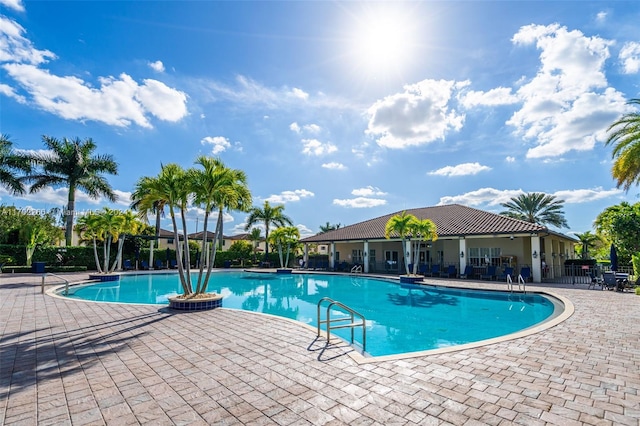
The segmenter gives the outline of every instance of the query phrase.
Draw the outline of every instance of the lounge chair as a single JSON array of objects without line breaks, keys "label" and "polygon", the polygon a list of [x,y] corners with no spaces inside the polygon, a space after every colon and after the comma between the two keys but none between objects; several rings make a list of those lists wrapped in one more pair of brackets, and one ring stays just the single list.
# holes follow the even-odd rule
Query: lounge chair
[{"label": "lounge chair", "polygon": [[133,270],[134,268],[130,260],[129,259],[125,259],[123,262],[123,270]]},{"label": "lounge chair", "polygon": [[457,277],[457,269],[455,265],[448,265],[447,270],[440,273],[440,277],[455,278]]},{"label": "lounge chair", "polygon": [[531,279],[531,268],[527,266],[521,268],[519,276],[526,282],[529,282]]},{"label": "lounge chair", "polygon": [[175,259],[171,259],[170,262],[170,268],[172,269],[176,269],[177,267],[177,260]]},{"label": "lounge chair", "polygon": [[484,280],[495,280],[497,279],[496,270],[496,266],[494,265],[489,265],[487,268],[486,272],[483,274],[481,274],[481,279]]},{"label": "lounge chair", "polygon": [[461,275],[460,273],[460,278],[462,278],[469,279],[474,277],[474,269],[473,265],[466,265],[463,273]]},{"label": "lounge chair", "polygon": [[142,260],[140,263],[140,268],[143,270],[147,270],[149,269],[149,265],[147,261],[146,260]]},{"label": "lounge chair", "polygon": [[514,268],[512,267],[505,267],[504,270],[500,276],[500,280],[507,280],[507,276],[510,276],[513,281],[514,279]]},{"label": "lounge chair", "polygon": [[439,264],[436,264],[432,265],[430,270],[427,271],[427,273],[425,273],[425,276],[432,277],[439,277],[440,275],[440,266]]}]

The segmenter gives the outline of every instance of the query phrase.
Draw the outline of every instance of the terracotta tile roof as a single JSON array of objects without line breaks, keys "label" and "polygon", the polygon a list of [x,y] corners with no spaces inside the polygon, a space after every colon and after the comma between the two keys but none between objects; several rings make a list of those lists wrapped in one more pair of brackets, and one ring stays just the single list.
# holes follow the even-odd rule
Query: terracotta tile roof
[{"label": "terracotta tile roof", "polygon": [[[478,235],[509,234],[535,232],[550,232],[546,227],[469,207],[457,204],[411,209],[407,209],[406,212],[415,216],[419,219],[431,219],[436,225],[439,238],[459,236]],[[403,212],[399,211],[390,214],[309,237],[302,239],[301,242],[306,243],[375,239],[384,239],[386,222],[392,217]]]}]

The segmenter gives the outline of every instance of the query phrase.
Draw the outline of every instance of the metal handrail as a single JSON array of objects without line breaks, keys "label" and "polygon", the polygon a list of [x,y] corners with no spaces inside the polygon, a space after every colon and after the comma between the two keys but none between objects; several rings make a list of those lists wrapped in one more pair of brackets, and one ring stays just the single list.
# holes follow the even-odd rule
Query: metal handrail
[{"label": "metal handrail", "polygon": [[359,265],[354,265],[351,270],[351,273],[362,273],[362,266],[358,264]]},{"label": "metal handrail", "polygon": [[[351,344],[354,344],[354,327],[362,327],[362,352],[366,352],[366,318],[361,314],[340,302],[334,300],[328,297],[324,297],[317,302],[317,337],[321,337],[321,324],[326,324],[327,342],[330,342],[330,334],[332,329],[347,328],[351,328]],[[340,308],[349,313],[350,317],[346,318],[331,320],[331,308],[334,306]],[[321,321],[321,313],[320,311],[322,303],[326,301],[329,303],[326,309],[326,319]],[[331,323],[345,322],[343,321],[351,321],[347,324],[331,326]],[[355,322],[355,318],[356,316],[360,318],[361,322]]]},{"label": "metal handrail", "polygon": [[[522,291],[526,294],[526,287],[525,280],[521,274],[519,274],[517,279],[518,285],[518,291]],[[513,292],[513,281],[510,274],[508,274],[506,279],[507,283],[507,289],[511,292]]]},{"label": "metal handrail", "polygon": [[58,275],[49,272],[42,274],[41,291],[41,293],[44,294],[45,282],[46,276],[49,275],[56,277],[65,282],[65,287],[64,296],[68,295],[69,285],[69,281],[66,279]]}]

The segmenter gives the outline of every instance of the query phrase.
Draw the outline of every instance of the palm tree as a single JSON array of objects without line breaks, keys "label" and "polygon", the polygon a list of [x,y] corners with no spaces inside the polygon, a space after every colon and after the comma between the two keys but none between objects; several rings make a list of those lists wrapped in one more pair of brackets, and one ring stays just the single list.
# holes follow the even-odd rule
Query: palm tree
[{"label": "palm tree", "polygon": [[500,213],[501,215],[545,226],[549,224],[559,228],[568,227],[564,214],[563,207],[564,200],[559,200],[554,196],[542,193],[531,193],[521,194],[517,197],[513,197],[508,203],[500,203],[503,207],[509,209]]},{"label": "palm tree", "polygon": [[72,238],[76,191],[80,190],[88,194],[91,198],[96,199],[103,196],[113,203],[117,198],[112,188],[102,174],[107,173],[117,176],[117,164],[111,155],[93,155],[97,145],[89,138],[82,141],[78,138],[71,140],[65,138],[61,141],[51,137],[43,136],[43,141],[48,151],[42,154],[33,154],[30,158],[42,168],[24,179],[33,183],[29,193],[36,193],[48,186],[68,186],[68,198],[67,209],[65,213],[66,219],[65,241],[67,246],[71,245]]},{"label": "palm tree", "polygon": [[[612,168],[612,175],[617,181],[617,187],[623,186],[626,192],[635,183],[636,185],[640,183],[640,112],[636,111],[625,114],[608,128],[609,136],[604,145],[613,145],[612,157],[614,161]],[[628,104],[634,104],[640,106],[640,99],[636,98],[629,101]]]},{"label": "palm tree", "polygon": [[394,235],[400,238],[401,240],[403,254],[405,261],[406,274],[410,275],[409,267],[409,263],[407,245],[407,237],[412,233],[412,224],[416,219],[416,217],[403,211],[402,213],[391,217],[387,222],[385,226],[385,238],[389,239]]},{"label": "palm tree", "polygon": [[98,215],[94,213],[89,213],[79,218],[76,229],[81,241],[86,241],[91,240],[93,245],[94,257],[97,269],[99,273],[104,273],[100,264],[97,248],[97,241],[103,241],[104,234],[100,224]]},{"label": "palm tree", "polygon": [[253,253],[254,257],[253,261],[255,264],[256,260],[256,254],[260,240],[261,240],[261,229],[256,227],[255,227],[250,230],[249,237],[253,244]]},{"label": "palm tree", "polygon": [[[218,213],[215,236],[218,240],[222,240],[222,226],[224,209],[246,211],[250,208],[252,199],[248,189],[246,175],[243,171],[227,168],[220,159],[201,156],[195,162],[203,168],[194,172],[193,179],[194,203],[203,206],[205,214],[203,228],[203,235],[201,253],[207,253],[206,249],[208,220],[210,215],[215,209]],[[209,255],[207,273],[202,281],[204,263],[200,261],[200,271],[195,294],[205,293],[215,258],[216,245],[214,240],[214,247]]]},{"label": "palm tree", "polygon": [[590,230],[583,233],[575,233],[575,235],[579,240],[582,245],[581,256],[582,259],[590,259],[589,253],[589,249],[595,247],[595,243],[601,239],[597,236],[599,235],[592,234]]},{"label": "palm tree", "polygon": [[[270,242],[278,247],[279,259],[281,268],[287,268],[289,261],[289,257],[291,246],[296,244],[300,238],[300,234],[298,228],[293,226],[289,226],[287,227],[280,227],[274,230],[270,237]],[[286,246],[286,260],[283,256],[283,246]]]},{"label": "palm tree", "polygon": [[25,190],[20,178],[17,174],[18,172],[31,173],[31,165],[28,157],[20,154],[16,154],[13,148],[13,144],[10,140],[8,135],[0,134],[0,184],[15,194],[23,194]]},{"label": "palm tree", "polygon": [[[248,230],[257,223],[263,223],[265,226],[265,239],[269,242],[269,233],[270,225],[274,225],[280,227],[287,225],[292,226],[293,224],[292,220],[283,213],[284,205],[271,206],[269,202],[265,201],[262,208],[254,207],[249,210],[249,216],[244,230]],[[265,260],[268,261],[268,244],[266,244],[265,256]]]},{"label": "palm tree", "polygon": [[174,241],[176,252],[179,278],[185,295],[189,295],[193,293],[189,268],[190,263],[188,245],[183,253],[183,248],[178,231],[177,210],[179,210],[183,224],[182,228],[186,237],[186,221],[185,217],[187,204],[193,188],[192,175],[176,164],[161,165],[161,172],[157,177],[148,179],[145,183],[145,190],[141,195],[138,206],[138,212],[151,211],[154,205],[161,203],[168,208],[173,227]]},{"label": "palm tree", "polygon": [[328,222],[326,222],[326,224],[320,226],[320,231],[321,233],[325,233],[330,231],[335,230],[340,228],[341,224],[338,223],[338,224],[333,225]]},{"label": "palm tree", "polygon": [[131,195],[131,201],[130,208],[139,212],[139,218],[147,223],[149,214],[155,214],[155,241],[157,242],[160,234],[161,220],[164,216],[165,200],[156,200],[150,207],[150,209],[141,210],[141,201],[149,192],[155,178],[146,176],[139,179],[135,185],[134,190]]},{"label": "palm tree", "polygon": [[429,219],[423,219],[421,220],[417,218],[410,223],[410,228],[411,236],[410,241],[413,241],[413,245],[412,252],[414,253],[413,274],[417,274],[419,260],[420,258],[420,252],[421,242],[432,241],[436,241],[438,237],[437,232],[437,228],[434,222]]}]

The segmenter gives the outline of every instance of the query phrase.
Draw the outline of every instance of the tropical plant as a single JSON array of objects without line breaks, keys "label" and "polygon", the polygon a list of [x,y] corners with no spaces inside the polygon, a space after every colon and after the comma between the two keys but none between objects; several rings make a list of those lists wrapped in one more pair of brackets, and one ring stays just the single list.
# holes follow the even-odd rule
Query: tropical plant
[{"label": "tropical plant", "polygon": [[[636,111],[625,114],[611,125],[608,129],[609,135],[605,145],[613,145],[612,157],[614,161],[612,168],[612,175],[617,181],[617,187],[622,187],[627,191],[635,183],[636,185],[640,183],[640,112]],[[640,99],[631,99],[627,104],[640,106]]]},{"label": "tropical plant", "polygon": [[99,273],[103,273],[103,270],[100,264],[101,263],[99,258],[97,246],[98,241],[102,242],[104,238],[98,215],[93,213],[89,213],[79,218],[76,229],[81,241],[87,242],[90,241],[92,242],[94,257],[96,268]]},{"label": "tropical plant", "polygon": [[329,223],[330,222],[326,222],[326,224],[320,226],[320,231],[321,233],[325,233],[334,230],[339,229],[341,225],[340,223],[334,225]]},{"label": "tropical plant", "polygon": [[[290,226],[286,227],[280,227],[274,230],[269,238],[270,242],[278,248],[279,259],[281,268],[286,268],[289,263],[289,257],[292,246],[296,245],[300,237],[299,231],[297,227]],[[286,258],[283,254],[283,249],[286,248]]]},{"label": "tropical plant", "polygon": [[590,249],[595,248],[596,243],[600,240],[599,236],[590,232],[592,231],[587,231],[583,233],[575,233],[575,235],[581,243],[581,259],[590,259]]},{"label": "tropical plant", "polygon": [[509,217],[522,220],[544,226],[551,225],[560,228],[564,227],[568,228],[563,209],[564,200],[558,200],[555,196],[542,193],[524,193],[516,197],[512,197],[509,202],[501,203],[501,206],[507,209],[499,214]]},{"label": "tropical plant", "polygon": [[256,261],[256,256],[259,244],[262,238],[261,235],[261,229],[256,227],[252,228],[249,233],[249,238],[251,242],[252,240],[253,246],[253,258],[254,264]]},{"label": "tropical plant", "polygon": [[414,253],[413,274],[416,275],[418,268],[418,261],[420,258],[420,247],[422,246],[421,242],[432,241],[436,241],[438,237],[437,232],[437,228],[434,222],[429,219],[422,219],[422,220],[415,218],[410,224],[410,231],[411,235],[410,240],[412,243],[412,253]]},{"label": "tropical plant", "polygon": [[[218,213],[215,234],[215,238],[222,242],[223,210],[233,210],[246,211],[251,207],[252,198],[247,185],[246,175],[243,171],[227,168],[220,159],[201,156],[195,162],[203,168],[193,171],[193,177],[194,203],[204,208],[204,222],[202,246],[202,254],[206,253],[207,230],[209,216],[214,210]],[[200,270],[195,294],[205,293],[215,259],[216,251],[215,241],[211,251],[206,275],[202,282],[203,269],[204,265],[200,261]]]},{"label": "tropical plant", "polygon": [[160,234],[161,222],[161,218],[164,217],[165,200],[158,200],[151,205],[148,209],[141,209],[141,201],[148,193],[153,182],[154,177],[146,177],[146,176],[139,179],[135,185],[134,190],[131,195],[131,201],[130,208],[134,210],[138,211],[138,216],[147,224],[149,214],[155,214],[155,237],[154,241],[157,246]]},{"label": "tropical plant", "polygon": [[30,266],[33,254],[37,247],[43,245],[52,245],[63,235],[60,229],[56,224],[56,217],[59,209],[54,208],[48,212],[42,213],[31,211],[21,214],[18,224],[19,234],[19,239],[20,243],[25,245],[26,255],[26,264]]},{"label": "tropical plant", "polygon": [[409,267],[410,260],[408,258],[407,241],[412,232],[412,224],[416,219],[416,217],[403,211],[403,213],[392,216],[387,222],[385,226],[385,238],[389,239],[393,236],[399,237],[401,241],[405,267],[407,276],[410,274]]},{"label": "tropical plant", "polygon": [[[249,214],[245,228],[245,230],[249,230],[253,226],[259,223],[264,224],[265,230],[265,239],[269,242],[269,234],[270,226],[274,225],[278,227],[282,227],[286,225],[291,226],[293,225],[292,220],[283,213],[284,205],[271,206],[269,202],[265,200],[263,207],[254,207],[249,210]],[[265,248],[265,259],[268,259],[268,243]]]},{"label": "tropical plant", "polygon": [[35,163],[38,168],[35,172],[27,176],[23,179],[31,183],[30,193],[36,193],[47,187],[67,186],[68,190],[68,198],[67,207],[64,213],[66,226],[65,235],[66,246],[71,246],[75,208],[75,201],[76,191],[80,190],[88,194],[91,198],[96,199],[103,196],[113,203],[117,198],[112,188],[102,174],[117,175],[117,164],[111,155],[93,155],[97,146],[90,137],[83,141],[78,138],[70,140],[64,137],[62,141],[48,136],[43,136],[42,139],[47,150],[42,153],[31,154],[29,158]]},{"label": "tropical plant", "polygon": [[[216,248],[215,240],[211,252],[207,253],[207,241],[209,217],[213,211],[217,212],[216,237],[220,238],[224,210],[246,210],[251,204],[251,195],[246,185],[246,177],[242,171],[228,168],[218,159],[200,156],[195,162],[203,168],[183,170],[178,164],[162,165],[160,174],[156,177],[146,180],[137,205],[139,212],[148,212],[159,203],[168,208],[173,227],[174,241],[177,258],[185,260],[177,263],[180,280],[185,298],[190,298],[206,292],[212,268],[215,261]],[[201,256],[208,256],[206,276],[204,274],[204,263],[200,262],[200,267],[195,287],[190,275],[190,250],[184,250],[184,242],[179,239],[178,214],[184,235],[187,235],[186,212],[191,201],[204,209],[205,213]]]},{"label": "tropical plant", "polygon": [[620,264],[628,264],[631,260],[631,256],[636,253],[640,252],[640,203],[636,203],[632,205],[627,202],[622,202],[620,204],[608,207],[595,218],[594,225],[596,233],[605,243],[607,247],[611,244],[615,244],[617,251]]},{"label": "tropical plant", "polygon": [[24,155],[16,153],[13,148],[13,144],[8,135],[2,134],[0,136],[0,184],[6,188],[11,192],[15,194],[23,194],[25,190],[18,173],[31,173],[31,164],[28,157]]}]

